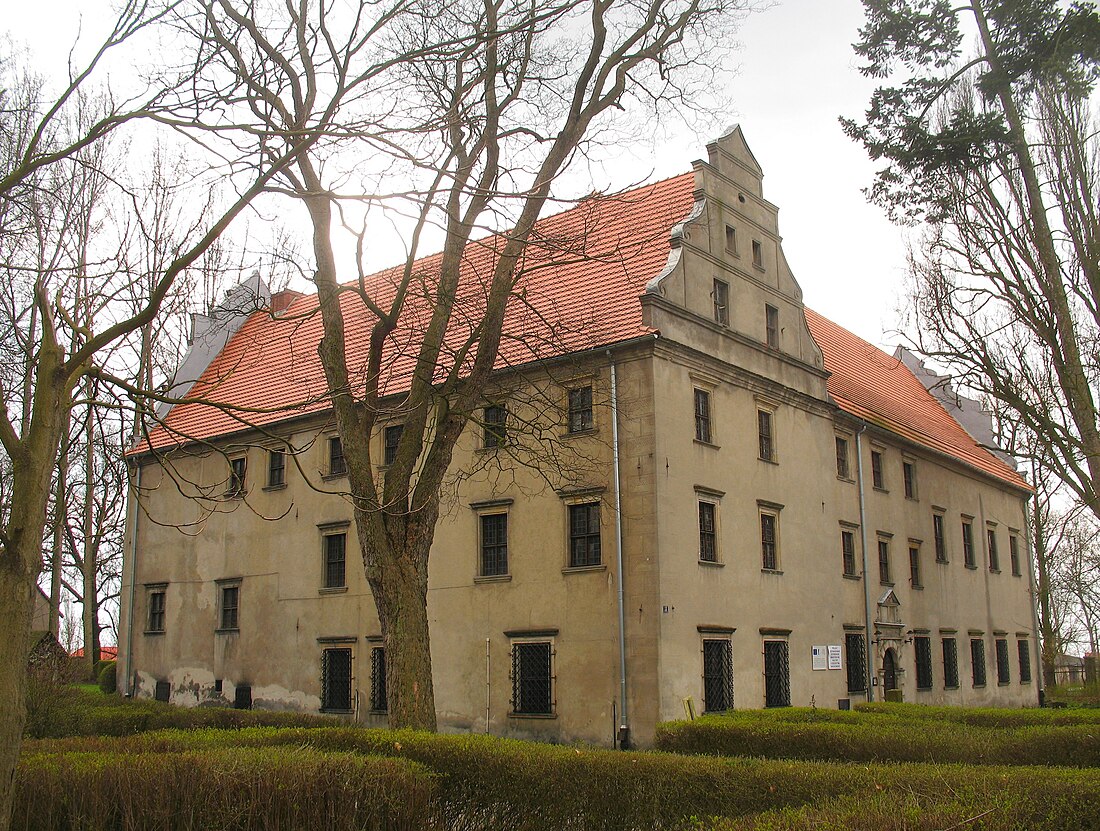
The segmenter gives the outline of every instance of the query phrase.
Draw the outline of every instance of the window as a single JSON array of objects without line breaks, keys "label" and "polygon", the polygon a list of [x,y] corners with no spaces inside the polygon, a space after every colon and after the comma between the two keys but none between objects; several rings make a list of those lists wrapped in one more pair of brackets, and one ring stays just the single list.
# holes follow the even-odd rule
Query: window
[{"label": "window", "polygon": [[866,641],[864,634],[858,633],[846,633],[845,638],[845,655],[847,678],[847,688],[849,693],[858,693],[865,694],[867,690]]},{"label": "window", "polygon": [[883,455],[881,451],[871,450],[872,481],[873,487],[880,490],[885,489],[884,475],[883,470]]},{"label": "window", "polygon": [[935,558],[937,563],[947,563],[946,540],[944,526],[944,516],[940,513],[933,513],[933,523],[935,547]]},{"label": "window", "polygon": [[714,320],[719,324],[725,326],[729,326],[729,287],[726,282],[718,279],[714,279],[712,295]]},{"label": "window", "polygon": [[890,565],[889,558],[889,541],[884,539],[879,539],[877,544],[880,579],[881,583],[887,584],[891,583]]},{"label": "window", "polygon": [[850,479],[849,448],[848,440],[838,435],[835,439],[836,451],[837,475],[841,479]]},{"label": "window", "polygon": [[227,492],[227,497],[241,497],[245,495],[246,473],[246,457],[241,456],[229,459],[230,469],[230,473]]},{"label": "window", "polygon": [[903,461],[903,481],[905,498],[910,499],[916,499],[916,490],[915,467],[914,462]]},{"label": "window", "polygon": [[1012,576],[1022,576],[1019,546],[1019,538],[1014,534],[1010,533],[1009,540],[1010,552],[1011,570]]},{"label": "window", "polygon": [[970,519],[964,519],[961,526],[962,530],[962,538],[964,557],[964,563],[967,568],[976,568],[976,562],[973,541],[973,531]]},{"label": "window", "polygon": [[955,689],[959,687],[957,644],[955,637],[943,637],[942,642],[943,665],[944,671],[944,689]]},{"label": "window", "polygon": [[171,685],[169,681],[158,680],[155,682],[154,695],[154,700],[166,703],[170,701],[171,691]]},{"label": "window", "polygon": [[998,685],[1008,685],[1010,681],[1009,655],[1007,639],[1003,638],[995,638],[995,651]]},{"label": "window", "polygon": [[765,707],[783,707],[790,706],[789,648],[787,641],[771,640],[765,640],[764,645]]},{"label": "window", "polygon": [[699,559],[706,562],[717,562],[716,504],[712,502],[700,501],[698,505],[699,531],[700,542]]},{"label": "window", "polygon": [[766,343],[770,348],[779,349],[780,342],[779,312],[777,308],[769,304],[765,304]]},{"label": "window", "polygon": [[322,536],[323,556],[323,588],[341,588],[346,587],[346,533],[335,533]]},{"label": "window", "polygon": [[251,684],[236,684],[234,687],[234,698],[233,709],[251,710],[253,705],[252,690]]},{"label": "window", "polygon": [[763,570],[775,571],[779,569],[778,554],[778,517],[775,513],[761,512],[760,517],[761,543],[762,549],[762,566]]},{"label": "window", "polygon": [[386,684],[385,648],[381,646],[373,646],[370,653],[371,657],[370,680],[370,710],[374,712],[383,713],[388,711],[388,706]]},{"label": "window", "polygon": [[483,447],[487,449],[500,447],[505,444],[506,436],[507,408],[503,405],[491,405],[484,408],[483,415]]},{"label": "window", "polygon": [[601,565],[600,505],[597,503],[569,505],[569,528],[570,546],[569,567],[575,567]]},{"label": "window", "polygon": [[148,588],[148,611],[147,632],[165,632],[166,586]]},{"label": "window", "polygon": [[735,254],[737,253],[737,241],[736,230],[733,226],[725,225],[725,242],[726,250]]},{"label": "window", "polygon": [[842,540],[843,572],[845,576],[857,576],[856,567],[854,539],[854,532],[850,530],[842,530],[841,534]]},{"label": "window", "polygon": [[770,462],[775,462],[775,450],[773,432],[773,415],[769,410],[758,409],[758,429],[759,459]]},{"label": "window", "polygon": [[1028,640],[1021,638],[1017,640],[1019,671],[1020,684],[1030,683],[1032,679],[1029,644]]},{"label": "window", "polygon": [[910,545],[908,552],[909,554],[910,583],[913,588],[922,588],[920,562],[920,551],[919,546],[914,545]]},{"label": "window", "polygon": [[512,643],[512,713],[520,715],[552,715],[553,709],[552,644],[546,641]]},{"label": "window", "polygon": [[505,512],[497,514],[485,514],[480,516],[480,575],[485,576],[499,576],[508,574],[508,516]]},{"label": "window", "polygon": [[931,689],[933,685],[932,664],[930,641],[929,636],[914,636],[914,647],[916,666],[916,684],[918,689],[923,690]]},{"label": "window", "polygon": [[385,427],[383,435],[384,443],[383,464],[387,466],[391,465],[396,461],[398,447],[403,433],[404,424],[398,424]]},{"label": "window", "polygon": [[219,630],[239,630],[240,581],[230,583],[219,583]]},{"label": "window", "polygon": [[594,425],[593,412],[592,387],[587,386],[568,391],[568,433],[578,433],[593,429]]},{"label": "window", "polygon": [[708,391],[694,389],[695,439],[700,442],[711,443],[712,437],[710,411],[710,395]]},{"label": "window", "polygon": [[705,712],[725,712],[734,708],[733,683],[732,646],[729,638],[706,638],[702,640],[703,648],[703,700]]},{"label": "window", "polygon": [[1000,571],[999,566],[999,555],[995,530],[993,527],[987,527],[987,543],[988,565],[989,571],[996,573]]},{"label": "window", "polygon": [[332,436],[329,440],[329,458],[328,473],[332,476],[344,475],[347,471],[346,460],[344,456],[341,438]]},{"label": "window", "polygon": [[757,240],[752,240],[752,253],[753,265],[760,268],[763,268],[763,251],[761,242]]},{"label": "window", "polygon": [[281,449],[269,449],[268,454],[268,468],[267,487],[272,488],[285,486],[285,452]]},{"label": "window", "polygon": [[972,638],[970,642],[971,651],[972,673],[972,683],[974,687],[984,687],[986,683],[986,672],[985,649],[984,640],[981,638]]},{"label": "window", "polygon": [[323,649],[321,663],[322,677],[321,710],[328,712],[350,712],[352,708],[352,649],[344,647]]}]

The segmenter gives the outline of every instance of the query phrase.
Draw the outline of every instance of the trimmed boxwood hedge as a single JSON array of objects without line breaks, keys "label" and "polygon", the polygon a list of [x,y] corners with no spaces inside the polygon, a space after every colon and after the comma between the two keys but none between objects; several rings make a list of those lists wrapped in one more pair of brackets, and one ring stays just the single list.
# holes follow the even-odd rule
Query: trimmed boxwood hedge
[{"label": "trimmed boxwood hedge", "polygon": [[1057,709],[1037,708],[970,708],[874,702],[857,704],[853,716],[870,715],[913,721],[931,721],[959,723],[983,727],[1002,727],[1100,725],[1100,709],[1076,708]]}]

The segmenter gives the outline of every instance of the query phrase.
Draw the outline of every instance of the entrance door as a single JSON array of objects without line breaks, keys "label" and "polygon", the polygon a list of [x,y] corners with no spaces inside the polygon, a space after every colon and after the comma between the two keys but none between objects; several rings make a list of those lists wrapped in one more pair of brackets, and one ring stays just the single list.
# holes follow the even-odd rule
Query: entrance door
[{"label": "entrance door", "polygon": [[883,686],[885,691],[889,691],[897,688],[897,662],[895,649],[891,647],[886,650],[883,660]]}]

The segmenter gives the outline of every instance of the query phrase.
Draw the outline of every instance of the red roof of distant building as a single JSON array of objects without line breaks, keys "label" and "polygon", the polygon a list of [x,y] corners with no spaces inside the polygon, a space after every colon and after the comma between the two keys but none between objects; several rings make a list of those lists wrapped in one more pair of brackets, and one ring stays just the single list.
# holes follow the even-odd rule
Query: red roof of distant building
[{"label": "red roof of distant building", "polygon": [[[100,660],[117,660],[117,646],[100,646]],[[84,648],[80,647],[73,652],[71,656],[79,658],[84,657]]]},{"label": "red roof of distant building", "polygon": [[[666,265],[671,227],[684,220],[693,203],[694,174],[688,173],[611,197],[590,198],[570,210],[540,220],[521,267],[526,270],[510,303],[497,364],[499,369],[622,342],[655,332],[643,325],[639,297],[645,286]],[[230,340],[188,393],[226,406],[193,403],[175,406],[151,436],[152,445],[159,448],[230,434],[329,409],[325,380],[317,352],[322,330],[316,294],[293,297],[288,293],[278,298],[286,310],[276,315],[255,313]],[[902,363],[807,308],[807,320],[831,374],[827,388],[841,409],[1018,487],[1028,487],[1020,476],[975,442]],[[435,303],[427,289],[441,259],[436,255],[417,260],[414,271],[423,278],[412,287],[399,329],[389,340],[380,386],[387,394],[406,391],[414,364],[416,343]],[[493,235],[468,245],[450,339],[453,345],[462,344],[479,315],[502,236]],[[349,291],[343,295],[348,362],[355,381],[363,381],[369,334],[376,317]],[[393,296],[403,271],[397,266],[366,278],[368,289],[383,308]]]}]

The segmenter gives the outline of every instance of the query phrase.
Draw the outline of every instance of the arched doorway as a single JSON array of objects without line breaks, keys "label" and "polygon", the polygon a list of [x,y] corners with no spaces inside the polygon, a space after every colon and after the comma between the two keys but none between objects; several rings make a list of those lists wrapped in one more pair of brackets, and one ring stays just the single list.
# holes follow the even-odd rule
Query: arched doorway
[{"label": "arched doorway", "polygon": [[897,660],[896,653],[893,647],[889,647],[884,654],[882,667],[883,675],[883,687],[884,691],[889,691],[897,688]]}]

